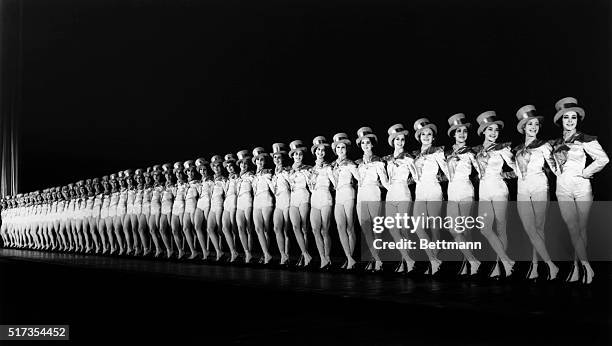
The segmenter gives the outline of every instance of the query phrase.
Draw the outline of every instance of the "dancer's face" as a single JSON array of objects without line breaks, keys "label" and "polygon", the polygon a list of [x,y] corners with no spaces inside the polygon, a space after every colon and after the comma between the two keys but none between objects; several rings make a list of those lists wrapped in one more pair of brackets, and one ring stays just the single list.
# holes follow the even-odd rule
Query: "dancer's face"
[{"label": "dancer's face", "polygon": [[282,167],[283,162],[282,155],[283,154],[278,153],[277,154],[273,154],[273,161],[276,167]]},{"label": "dancer's face", "polygon": [[172,182],[172,178],[173,174],[172,171],[168,170],[164,173],[164,178],[165,178],[167,182]]},{"label": "dancer's face", "polygon": [[370,138],[367,137],[362,139],[360,144],[362,151],[366,152],[370,152],[372,150],[373,146],[372,142],[371,142]]},{"label": "dancer's face", "polygon": [[564,114],[562,118],[562,122],[564,130],[568,131],[572,131],[576,129],[578,120],[578,116],[577,113],[573,112],[569,112],[565,114]]},{"label": "dancer's face", "polygon": [[190,166],[186,171],[188,179],[190,180],[194,180],[195,179],[195,175],[196,173],[195,168]]},{"label": "dancer's face", "polygon": [[247,171],[249,166],[248,167],[248,162],[245,160],[244,160],[240,162],[240,166],[241,172],[245,172]]},{"label": "dancer's face", "polygon": [[461,126],[456,129],[454,133],[454,137],[456,142],[456,144],[463,144],[467,141],[468,135],[468,130],[466,126]]},{"label": "dancer's face", "polygon": [[140,185],[143,183],[143,176],[141,175],[136,175],[135,178],[137,184]]},{"label": "dancer's face", "polygon": [[152,175],[151,173],[144,175],[144,180],[145,184],[149,185],[150,183],[151,185],[152,179]]},{"label": "dancer's face", "polygon": [[323,160],[325,156],[325,147],[321,146],[317,148],[316,147],[315,152],[316,158],[319,160]]},{"label": "dancer's face", "polygon": [[299,164],[300,163],[302,162],[303,158],[303,151],[299,150],[294,152],[292,157],[293,157],[294,162]]},{"label": "dancer's face", "polygon": [[228,164],[226,168],[229,174],[235,174],[235,165],[231,163],[229,164]]},{"label": "dancer's face", "polygon": [[256,159],[256,162],[257,170],[259,170],[263,169],[265,164],[265,160],[264,156],[260,156],[260,157]]},{"label": "dancer's face", "polygon": [[530,119],[525,125],[524,129],[525,135],[529,136],[530,137],[536,137],[539,131],[540,127],[540,123],[538,119],[534,118],[535,119]]},{"label": "dancer's face", "polygon": [[205,177],[206,175],[206,167],[204,165],[200,165],[198,168],[198,171],[202,177]]},{"label": "dancer's face", "polygon": [[132,176],[127,176],[125,179],[128,187],[132,187],[134,183],[134,180]]},{"label": "dancer's face", "polygon": [[342,159],[346,157],[347,153],[347,147],[345,143],[338,143],[335,148],[336,155],[340,158]]},{"label": "dancer's face", "polygon": [[215,175],[216,173],[217,175],[221,173],[221,165],[220,163],[216,163],[212,165],[212,169]]},{"label": "dancer's face", "polygon": [[396,149],[400,150],[404,148],[405,142],[405,136],[404,134],[400,134],[396,136],[393,141],[394,147]]},{"label": "dancer's face", "polygon": [[162,175],[159,171],[155,171],[153,174],[153,176],[155,183],[156,183],[160,184],[162,180]]},{"label": "dancer's face", "polygon": [[485,139],[491,142],[496,142],[499,136],[500,129],[498,125],[499,124],[492,124],[485,129],[483,133],[484,133]]},{"label": "dancer's face", "polygon": [[94,190],[96,194],[102,193],[101,192],[101,184],[98,182],[97,182],[93,184]]},{"label": "dancer's face", "polygon": [[434,133],[433,135],[433,130],[430,128],[426,128],[422,130],[419,136],[420,140],[423,145],[430,145],[433,143]]},{"label": "dancer's face", "polygon": [[178,169],[177,171],[176,169],[175,175],[177,179],[177,181],[183,181],[184,179],[184,175],[182,169]]}]

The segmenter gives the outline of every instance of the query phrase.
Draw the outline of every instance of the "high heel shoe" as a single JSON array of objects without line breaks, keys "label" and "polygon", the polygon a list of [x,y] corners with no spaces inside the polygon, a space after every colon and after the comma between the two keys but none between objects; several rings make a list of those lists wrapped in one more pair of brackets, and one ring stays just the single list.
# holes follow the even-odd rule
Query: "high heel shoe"
[{"label": "high heel shoe", "polygon": [[501,268],[503,271],[503,278],[504,280],[513,281],[519,279],[518,275],[519,271],[518,268],[519,266],[519,262],[514,262],[510,269],[509,273],[504,264],[503,266],[504,262],[502,262],[502,264]]},{"label": "high heel shoe", "polygon": [[581,280],[581,283],[585,285],[589,285],[591,284],[594,277],[594,273],[588,271],[585,265],[581,264],[582,273],[583,273]]},{"label": "high heel shoe", "polygon": [[430,262],[432,261],[428,262],[427,263],[427,267],[425,272],[424,275],[432,276],[439,272],[440,266],[441,266],[441,262],[440,261],[436,262]]},{"label": "high heel shoe", "polygon": [[[558,267],[556,267],[556,271],[552,271],[550,265],[547,264],[546,267],[547,273],[546,277],[546,281],[550,281],[555,282],[559,281],[559,273],[560,271]],[[553,274],[554,272],[554,276]]]},{"label": "high heel shoe", "polygon": [[[531,282],[535,282],[538,281],[537,264],[535,267],[533,263],[534,262],[530,262],[528,270],[525,277],[527,281]],[[536,272],[534,277],[532,277],[533,272],[535,269],[535,273]]]},{"label": "high heel shoe", "polygon": [[581,268],[577,266],[575,262],[572,262],[572,265],[568,274],[565,280],[565,282],[570,283],[578,282],[580,279],[580,270]]},{"label": "high heel shoe", "polygon": [[[383,262],[381,261],[377,261],[373,263],[375,264],[374,265],[371,271],[373,273],[379,273],[383,272]],[[378,267],[377,264],[380,263],[380,264]]]},{"label": "high heel shoe", "polygon": [[469,263],[466,261],[468,260],[463,260],[456,274],[457,277],[459,278],[463,278],[467,277],[469,273],[469,268],[468,270]]},{"label": "high heel shoe", "polygon": [[402,274],[406,271],[405,260],[402,259],[399,263],[395,266],[394,271],[395,274]]},{"label": "high heel shoe", "polygon": [[493,266],[489,272],[488,277],[488,278],[493,280],[497,280],[501,279],[501,272],[500,268],[499,261],[496,261],[494,266]]}]

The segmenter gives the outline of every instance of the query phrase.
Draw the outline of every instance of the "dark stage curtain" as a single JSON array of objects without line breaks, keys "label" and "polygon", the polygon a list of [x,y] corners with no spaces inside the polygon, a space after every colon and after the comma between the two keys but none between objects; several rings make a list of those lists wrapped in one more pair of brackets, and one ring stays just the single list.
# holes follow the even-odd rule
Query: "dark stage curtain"
[{"label": "dark stage curtain", "polygon": [[0,28],[1,32],[0,53],[0,159],[1,166],[0,179],[0,192],[1,196],[16,194],[18,190],[19,146],[19,134],[18,129],[21,97],[22,75],[22,3],[18,0],[0,0]]}]

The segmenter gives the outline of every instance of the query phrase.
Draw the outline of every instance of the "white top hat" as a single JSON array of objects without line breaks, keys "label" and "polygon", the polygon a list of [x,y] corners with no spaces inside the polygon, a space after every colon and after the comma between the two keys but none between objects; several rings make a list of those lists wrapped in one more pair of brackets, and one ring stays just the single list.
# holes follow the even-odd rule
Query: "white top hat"
[{"label": "white top hat", "polygon": [[368,138],[372,139],[373,138],[375,142],[378,142],[377,136],[375,135],[370,127],[361,127],[357,132],[358,137],[356,141],[357,145],[359,145],[364,138]]},{"label": "white top hat", "polygon": [[565,97],[558,101],[555,105],[557,112],[554,117],[553,122],[559,126],[558,120],[565,114],[572,111],[576,112],[580,117],[581,121],[585,118],[585,113],[584,109],[578,106],[578,102],[576,98],[572,97]]},{"label": "white top hat", "polygon": [[237,158],[238,158],[237,162],[240,163],[247,160],[251,158],[251,156],[248,150],[242,150],[237,153]]},{"label": "white top hat", "polygon": [[274,143],[272,146],[272,153],[273,155],[278,154],[287,154],[287,146],[283,143]]},{"label": "white top hat", "polygon": [[265,157],[270,155],[264,151],[266,150],[262,147],[255,147],[257,148],[253,149],[253,156],[252,161],[254,164],[256,160],[260,157]]},{"label": "white top hat", "polygon": [[343,143],[347,146],[351,145],[351,141],[349,139],[347,134],[345,133],[338,133],[333,136],[333,141],[331,147],[332,145],[332,150],[335,151],[336,147],[339,143]]},{"label": "white top hat", "polygon": [[480,136],[484,130],[488,127],[493,124],[496,124],[502,128],[504,127],[504,122],[498,119],[495,111],[488,111],[481,113],[477,118],[477,122],[479,125],[479,127],[477,131],[478,135]]},{"label": "white top hat", "polygon": [[311,148],[311,153],[314,155],[316,149],[320,147],[326,148],[324,147],[329,147],[330,145],[327,140],[324,136],[318,136],[313,139],[313,145]]},{"label": "white top hat", "polygon": [[517,125],[517,131],[522,134],[524,134],[524,129],[525,125],[529,120],[534,119],[538,119],[541,124],[543,120],[543,116],[538,116],[536,113],[536,108],[532,105],[526,105],[517,110],[516,116],[519,121]]},{"label": "white top hat", "polygon": [[300,140],[293,140],[289,145],[290,149],[289,154],[290,158],[296,151],[306,151],[307,149],[303,142]]},{"label": "white top hat", "polygon": [[457,113],[448,118],[448,122],[450,127],[447,131],[447,134],[450,138],[452,131],[453,131],[460,127],[465,126],[466,128],[470,128],[471,127],[471,123],[467,122],[465,115],[462,113]]},{"label": "white top hat", "polygon": [[437,134],[437,126],[429,121],[429,119],[424,117],[417,120],[415,122],[413,126],[415,131],[415,137],[420,143],[420,135],[423,130],[427,128],[429,128],[433,131],[434,135]]},{"label": "white top hat", "polygon": [[402,135],[407,136],[409,133],[409,131],[405,129],[404,125],[400,124],[395,124],[388,129],[388,135],[389,135],[388,139],[388,143],[392,148],[393,146],[393,142],[395,138],[399,135]]}]

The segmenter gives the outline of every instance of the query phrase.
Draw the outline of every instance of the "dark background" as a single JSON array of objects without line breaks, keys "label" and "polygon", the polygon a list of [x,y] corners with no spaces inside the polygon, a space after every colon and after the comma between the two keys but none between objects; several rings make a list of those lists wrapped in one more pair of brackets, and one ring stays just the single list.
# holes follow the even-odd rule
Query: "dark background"
[{"label": "dark background", "polygon": [[[562,133],[552,122],[556,100],[574,95],[587,112],[586,122],[580,125],[581,131],[599,136],[605,150],[612,148],[610,110],[610,1],[389,1],[383,0],[267,1],[135,1],[34,1],[22,1],[21,192],[128,169],[263,146],[270,150],[272,142],[302,139],[309,142],[317,135],[331,136],[340,130],[354,136],[360,126],[371,126],[383,141],[377,153],[387,155],[386,129],[398,121],[411,128],[415,119],[426,115],[441,128],[439,144],[448,144],[446,118],[462,111],[473,121],[482,111],[495,110],[507,125],[501,137],[517,144],[522,140],[516,130],[515,110],[526,104],[534,104],[546,120],[540,138],[556,138]],[[609,166],[594,180],[597,199],[611,199]],[[411,130],[409,149],[418,147]],[[480,144],[474,132],[469,143]]]}]

